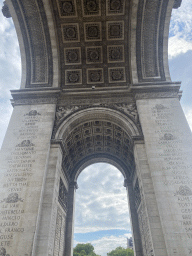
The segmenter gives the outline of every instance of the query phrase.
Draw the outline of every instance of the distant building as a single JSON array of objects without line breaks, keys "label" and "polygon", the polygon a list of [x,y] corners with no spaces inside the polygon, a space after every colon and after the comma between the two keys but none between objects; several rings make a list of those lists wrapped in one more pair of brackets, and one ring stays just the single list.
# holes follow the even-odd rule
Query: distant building
[{"label": "distant building", "polygon": [[133,250],[133,242],[132,237],[128,238],[127,239],[127,248],[129,248]]}]

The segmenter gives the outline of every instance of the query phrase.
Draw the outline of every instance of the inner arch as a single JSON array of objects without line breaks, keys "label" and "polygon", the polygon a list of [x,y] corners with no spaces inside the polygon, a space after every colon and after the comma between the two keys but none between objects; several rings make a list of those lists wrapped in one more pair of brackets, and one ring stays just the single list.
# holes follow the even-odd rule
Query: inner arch
[{"label": "inner arch", "polygon": [[126,248],[127,237],[131,237],[130,224],[130,220],[128,210],[127,197],[126,190],[123,186],[124,181],[124,177],[114,165],[101,162],[99,163],[90,165],[84,169],[78,177],[77,181],[79,189],[76,192],[75,204],[74,247],[78,243],[85,243],[89,242],[92,243],[95,249],[95,253],[101,255],[105,255],[113,249],[119,246]]},{"label": "inner arch", "polygon": [[133,142],[131,136],[127,133],[120,127],[112,122],[104,121],[99,118],[96,120],[84,122],[75,127],[65,139],[65,153],[63,159],[63,168],[70,178],[70,180],[76,180],[81,170],[83,165],[90,161],[97,162],[104,158],[108,160],[108,162],[115,163],[119,166],[121,166],[121,170],[124,169],[124,174],[125,178],[130,176],[133,171],[134,167],[133,148]]}]

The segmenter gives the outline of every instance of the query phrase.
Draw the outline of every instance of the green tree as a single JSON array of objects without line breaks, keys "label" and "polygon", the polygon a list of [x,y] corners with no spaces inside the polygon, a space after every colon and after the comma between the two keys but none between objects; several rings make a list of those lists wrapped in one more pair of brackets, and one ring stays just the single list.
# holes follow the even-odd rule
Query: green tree
[{"label": "green tree", "polygon": [[114,250],[113,250],[106,255],[111,256],[134,256],[134,254],[133,250],[129,249],[130,248],[125,249],[122,247],[118,247]]},{"label": "green tree", "polygon": [[85,244],[77,244],[73,251],[73,256],[100,256],[95,254],[93,245],[89,244],[91,243],[87,243]]}]

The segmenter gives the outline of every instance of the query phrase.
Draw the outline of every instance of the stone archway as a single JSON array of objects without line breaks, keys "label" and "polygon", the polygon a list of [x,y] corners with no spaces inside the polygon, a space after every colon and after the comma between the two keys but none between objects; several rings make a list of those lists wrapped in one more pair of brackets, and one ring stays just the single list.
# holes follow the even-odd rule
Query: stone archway
[{"label": "stone archway", "polygon": [[180,95],[180,82],[171,82],[168,67],[167,44],[168,40],[169,24],[172,8],[177,8],[182,0],[93,0],[96,10],[90,10],[88,2],[84,0],[6,0],[15,23],[21,48],[23,71],[21,89],[17,91],[12,91],[14,110],[1,151],[1,187],[0,202],[1,212],[0,229],[2,234],[1,249],[4,254],[19,256],[55,256],[55,252],[61,255],[70,256],[72,248],[73,210],[73,200],[77,176],[83,166],[92,161],[104,158],[120,166],[126,178],[125,182],[128,192],[136,256],[191,255],[192,223],[192,211],[191,206],[192,186],[191,173],[192,161],[191,152],[192,144],[191,133],[179,103]]},{"label": "stone archway", "polygon": [[[91,163],[102,162],[107,162],[117,166],[122,173],[125,180],[124,184],[127,189],[133,236],[136,255],[148,255],[156,250],[151,233],[156,231],[152,228],[148,215],[152,215],[147,209],[147,204],[150,204],[149,198],[143,198],[143,193],[147,188],[145,182],[152,185],[152,182],[148,167],[142,133],[139,125],[139,121],[130,116],[113,109],[100,107],[94,108],[88,108],[79,111],[64,118],[53,135],[50,156],[50,160],[54,156],[56,163],[59,160],[61,166],[57,176],[59,176],[59,194],[56,205],[57,209],[57,217],[55,214],[55,222],[59,223],[63,222],[63,227],[65,230],[63,246],[57,247],[62,238],[60,232],[60,236],[56,236],[52,249],[67,256],[71,256],[73,248],[73,231],[74,209],[75,192],[77,188],[77,178],[79,174],[85,167]],[[43,211],[42,214],[42,224],[40,221],[41,233],[46,227],[43,226]],[[151,188],[150,199],[154,198],[153,188]],[[145,164],[145,168],[139,159],[144,157]],[[41,238],[38,243],[37,248],[41,246]],[[157,205],[155,215],[158,219]],[[55,154],[59,147],[59,156]],[[50,200],[54,193],[50,193]],[[47,200],[47,193],[45,189],[46,200]],[[157,232],[162,232],[160,227]],[[61,224],[58,224],[58,228],[61,228]],[[157,218],[156,222],[161,225]],[[156,204],[153,201],[153,206]],[[52,171],[51,167],[50,176]],[[56,234],[58,233],[56,228]]]}]

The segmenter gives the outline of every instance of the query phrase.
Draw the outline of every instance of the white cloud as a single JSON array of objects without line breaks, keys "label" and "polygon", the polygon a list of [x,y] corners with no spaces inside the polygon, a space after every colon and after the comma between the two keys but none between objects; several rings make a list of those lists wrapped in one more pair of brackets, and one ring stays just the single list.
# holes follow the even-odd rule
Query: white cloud
[{"label": "white cloud", "polygon": [[[0,132],[0,148],[2,143],[10,118],[12,111],[12,107],[9,100],[11,98],[10,89],[18,89],[20,85],[21,75],[21,63],[19,47],[18,41],[12,19],[10,18],[8,19],[3,16],[0,10],[0,48],[1,49],[0,54]],[[0,0],[0,9],[3,4],[3,0]]]},{"label": "white cloud", "polygon": [[180,54],[185,53],[190,50],[192,50],[192,41],[188,41],[183,38],[181,38],[176,35],[176,36],[171,37],[169,40],[169,59],[173,58],[179,55]]},{"label": "white cloud", "polygon": [[[106,256],[107,254],[108,253],[113,250],[120,246],[124,248],[127,248],[127,238],[130,238],[131,234],[129,233],[126,234],[118,236],[110,235],[112,236],[106,236],[101,238],[97,240],[91,241],[87,241],[90,242],[94,247],[96,255],[97,254],[102,256]],[[80,242],[77,241],[74,241],[74,245],[75,245]]]},{"label": "white cloud", "polygon": [[192,50],[192,4],[191,0],[183,0],[180,8],[172,11],[172,15],[170,27],[169,49],[169,58],[173,58],[177,56],[182,53],[186,53],[188,50]]},{"label": "white cloud", "polygon": [[128,204],[126,190],[123,186],[123,175],[114,167],[107,164],[101,163],[99,164],[91,165],[82,172],[77,181],[79,186],[79,188],[76,193],[75,218],[75,233],[81,233],[92,232],[100,230],[119,229],[123,229],[127,230],[130,229],[130,223],[128,209]]}]

